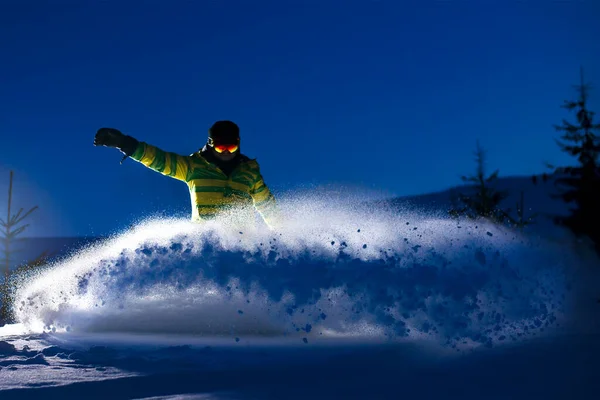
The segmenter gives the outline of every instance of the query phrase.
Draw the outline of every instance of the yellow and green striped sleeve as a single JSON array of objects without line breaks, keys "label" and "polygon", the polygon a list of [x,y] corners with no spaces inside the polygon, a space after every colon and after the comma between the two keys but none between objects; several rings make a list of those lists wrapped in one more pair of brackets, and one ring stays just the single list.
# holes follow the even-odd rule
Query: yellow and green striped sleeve
[{"label": "yellow and green striped sleeve", "polygon": [[264,220],[271,228],[277,227],[281,224],[281,219],[275,198],[265,183],[261,175],[259,175],[258,179],[251,189],[249,194],[252,196],[254,205],[256,209]]},{"label": "yellow and green striped sleeve", "polygon": [[191,164],[188,156],[182,156],[178,154],[170,152],[166,152],[156,147],[143,142],[140,142],[134,153],[130,157],[141,163],[147,167],[164,175],[183,181],[187,181],[191,170]]}]

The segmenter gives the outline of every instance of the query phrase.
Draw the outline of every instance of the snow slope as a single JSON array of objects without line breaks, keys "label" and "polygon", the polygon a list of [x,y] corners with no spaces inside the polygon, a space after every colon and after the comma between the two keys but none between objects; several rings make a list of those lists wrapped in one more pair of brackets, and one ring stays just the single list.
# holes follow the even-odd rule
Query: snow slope
[{"label": "snow slope", "polygon": [[226,218],[200,226],[177,220],[152,220],[55,262],[37,275],[25,277],[15,289],[18,324],[0,327],[0,398],[159,398],[187,394],[189,398],[397,398],[403,395],[442,398],[586,398],[599,389],[598,332],[594,324],[597,259],[581,244],[571,241],[560,244],[539,235],[526,235],[481,222],[460,224],[435,214],[312,198],[282,201],[287,221],[285,228],[275,233],[261,228],[240,231]]}]

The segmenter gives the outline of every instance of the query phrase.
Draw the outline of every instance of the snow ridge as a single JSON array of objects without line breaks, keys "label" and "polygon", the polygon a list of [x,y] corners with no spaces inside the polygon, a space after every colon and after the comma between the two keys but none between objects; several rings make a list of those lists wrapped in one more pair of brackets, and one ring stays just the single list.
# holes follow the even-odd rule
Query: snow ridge
[{"label": "snow ridge", "polygon": [[186,334],[227,338],[237,341],[254,337],[287,338],[300,343],[322,340],[390,341],[427,340],[450,347],[492,346],[550,333],[564,322],[569,305],[569,283],[564,272],[573,256],[566,250],[483,222],[457,225],[456,221],[408,211],[366,209],[342,202],[310,200],[284,203],[286,225],[276,232],[260,227],[241,230],[228,215],[200,226],[178,219],[154,219],[56,262],[41,273],[23,278],[17,290],[16,317],[30,332],[109,332]]}]

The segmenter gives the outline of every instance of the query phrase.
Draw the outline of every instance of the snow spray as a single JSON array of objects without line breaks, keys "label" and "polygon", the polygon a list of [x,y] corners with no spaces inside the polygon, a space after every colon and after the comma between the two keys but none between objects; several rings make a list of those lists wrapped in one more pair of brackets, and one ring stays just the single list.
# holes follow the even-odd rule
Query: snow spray
[{"label": "snow spray", "polygon": [[427,340],[446,346],[493,346],[547,333],[562,323],[567,305],[568,283],[563,270],[569,262],[569,254],[538,239],[529,238],[516,231],[478,221],[462,222],[421,212],[369,206],[355,202],[296,195],[279,202],[286,220],[283,228],[272,231],[258,224],[255,228],[240,230],[226,215],[200,225],[178,219],[157,219],[145,221],[135,227],[55,262],[43,270],[22,279],[16,292],[15,315],[29,330],[63,332],[118,332],[148,334],[178,334],[238,338],[287,338],[306,343],[322,340],[388,341]]}]

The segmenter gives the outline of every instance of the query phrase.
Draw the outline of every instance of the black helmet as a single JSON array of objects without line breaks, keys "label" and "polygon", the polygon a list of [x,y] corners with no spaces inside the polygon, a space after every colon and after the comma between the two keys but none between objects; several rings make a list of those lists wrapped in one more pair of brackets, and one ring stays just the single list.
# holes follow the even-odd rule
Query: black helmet
[{"label": "black helmet", "polygon": [[218,121],[213,124],[209,130],[208,133],[209,142],[216,144],[231,144],[238,143],[240,138],[240,131],[238,125],[231,121],[224,120],[226,121]]}]

